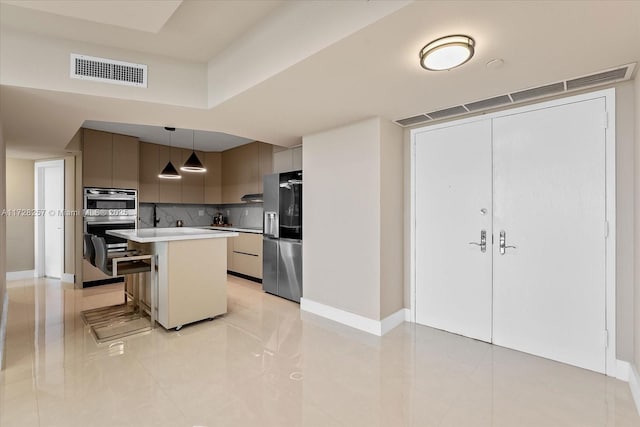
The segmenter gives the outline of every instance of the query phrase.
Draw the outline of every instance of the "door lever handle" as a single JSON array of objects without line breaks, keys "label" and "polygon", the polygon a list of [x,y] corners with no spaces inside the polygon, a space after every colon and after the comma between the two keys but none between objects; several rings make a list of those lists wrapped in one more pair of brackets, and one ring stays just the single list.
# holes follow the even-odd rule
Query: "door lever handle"
[{"label": "door lever handle", "polygon": [[482,253],[486,252],[486,230],[481,230],[481,234],[480,243],[476,242],[469,242],[470,245],[475,245],[479,246]]},{"label": "door lever handle", "polygon": [[499,245],[500,249],[500,253],[501,255],[505,255],[507,247],[508,248],[516,249],[518,247],[514,246],[506,245],[506,233],[503,229],[501,232],[500,230],[500,243]]}]

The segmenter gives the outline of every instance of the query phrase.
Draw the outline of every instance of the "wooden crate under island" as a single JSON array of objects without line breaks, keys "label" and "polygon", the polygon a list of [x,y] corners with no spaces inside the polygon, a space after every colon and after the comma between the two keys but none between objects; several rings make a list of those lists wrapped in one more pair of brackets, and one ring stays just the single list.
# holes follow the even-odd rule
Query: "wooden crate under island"
[{"label": "wooden crate under island", "polygon": [[131,230],[111,230],[106,233],[129,240],[129,247],[157,256],[157,292],[154,292],[154,286],[148,287],[150,291],[149,302],[157,307],[156,321],[168,329],[174,328],[179,329],[184,325],[205,319],[213,318],[227,312],[226,274],[227,266],[227,238],[239,236],[237,232],[207,230],[184,227],[174,228],[155,228]]}]

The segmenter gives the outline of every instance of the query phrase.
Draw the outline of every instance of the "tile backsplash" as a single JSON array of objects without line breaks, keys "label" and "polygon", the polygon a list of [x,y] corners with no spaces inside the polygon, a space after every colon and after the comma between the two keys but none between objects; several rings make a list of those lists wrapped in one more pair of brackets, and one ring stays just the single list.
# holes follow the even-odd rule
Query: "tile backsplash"
[{"label": "tile backsplash", "polygon": [[[160,227],[175,227],[178,220],[182,220],[185,227],[194,226],[202,226],[211,225],[213,221],[213,216],[221,212],[225,218],[226,222],[235,226],[245,228],[261,228],[263,219],[263,205],[260,203],[250,203],[226,205],[209,205],[175,204],[157,203],[157,217],[160,221],[157,226]],[[154,203],[139,203],[139,228],[149,228],[153,227],[153,215]]]}]

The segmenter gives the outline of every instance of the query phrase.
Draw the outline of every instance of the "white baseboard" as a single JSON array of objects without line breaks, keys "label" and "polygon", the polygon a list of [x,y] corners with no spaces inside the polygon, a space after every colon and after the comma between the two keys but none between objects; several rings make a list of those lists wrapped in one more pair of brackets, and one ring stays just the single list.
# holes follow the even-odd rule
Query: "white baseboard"
[{"label": "white baseboard", "polygon": [[381,336],[405,321],[406,316],[406,309],[402,309],[380,321],[375,320],[310,300],[305,298],[300,298],[301,310],[323,317],[328,319],[366,332],[377,336]]},{"label": "white baseboard", "polygon": [[61,280],[62,282],[71,283],[75,283],[75,275],[73,274],[67,273],[63,273]]},{"label": "white baseboard", "polygon": [[6,272],[6,281],[27,279],[36,277],[35,274],[35,270],[26,270],[22,271]]},{"label": "white baseboard", "polygon": [[381,335],[385,335],[388,332],[406,321],[406,319],[408,316],[407,312],[410,310],[403,308],[385,318],[381,322]]},{"label": "white baseboard", "polygon": [[2,301],[0,301],[0,364],[0,373],[4,368],[4,357],[5,351],[4,351],[6,339],[6,329],[8,314],[8,294],[9,293],[5,292],[4,297]]},{"label": "white baseboard", "polygon": [[637,412],[640,416],[640,376],[638,372],[637,367],[632,364],[629,367],[629,385],[633,399],[635,403]]},{"label": "white baseboard", "polygon": [[620,380],[626,382],[630,381],[629,380],[630,370],[630,363],[622,360],[616,360],[616,364],[615,377]]}]

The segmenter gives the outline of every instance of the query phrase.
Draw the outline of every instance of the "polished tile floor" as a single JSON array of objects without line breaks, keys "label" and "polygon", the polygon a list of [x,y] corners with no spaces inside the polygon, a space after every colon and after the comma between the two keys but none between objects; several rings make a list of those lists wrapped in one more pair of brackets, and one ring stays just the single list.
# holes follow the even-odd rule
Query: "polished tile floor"
[{"label": "polished tile floor", "polygon": [[54,280],[10,281],[8,323],[5,372],[0,373],[0,427],[57,426],[280,426],[510,426],[581,426],[640,426],[627,384],[605,376],[421,326],[405,323],[381,339],[299,311],[299,305],[263,293],[256,283],[228,277],[229,313],[221,318],[188,326],[177,332],[158,328],[149,333],[98,346],[80,319],[79,311],[104,304],[113,304],[121,301],[122,290],[116,285],[80,290]]}]

